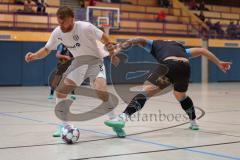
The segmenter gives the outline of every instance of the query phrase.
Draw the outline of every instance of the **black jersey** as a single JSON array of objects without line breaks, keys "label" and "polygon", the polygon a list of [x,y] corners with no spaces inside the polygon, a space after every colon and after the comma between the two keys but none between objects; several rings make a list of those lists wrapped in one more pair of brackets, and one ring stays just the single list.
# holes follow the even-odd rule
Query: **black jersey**
[{"label": "black jersey", "polygon": [[171,56],[187,58],[188,60],[189,58],[186,53],[185,48],[183,45],[175,41],[170,41],[158,40],[154,40],[153,43],[151,53],[157,60],[159,62],[163,62],[164,59]]}]

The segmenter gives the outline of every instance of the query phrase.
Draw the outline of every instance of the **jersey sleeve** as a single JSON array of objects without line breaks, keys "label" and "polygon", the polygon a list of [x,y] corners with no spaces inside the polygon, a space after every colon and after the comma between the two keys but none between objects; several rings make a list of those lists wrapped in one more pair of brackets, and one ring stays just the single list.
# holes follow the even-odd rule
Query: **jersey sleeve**
[{"label": "jersey sleeve", "polygon": [[45,49],[46,47],[49,51],[57,49],[58,43],[57,35],[56,32],[56,28],[51,34],[51,35],[48,41],[45,46]]},{"label": "jersey sleeve", "polygon": [[103,31],[102,31],[92,24],[90,22],[89,28],[88,26],[89,33],[92,38],[96,40],[100,40],[99,41],[101,40],[103,35]]},{"label": "jersey sleeve", "polygon": [[151,53],[153,42],[153,40],[147,40],[147,43],[145,47],[143,47],[145,50],[146,51],[149,53]]},{"label": "jersey sleeve", "polygon": [[186,53],[186,54],[190,59],[192,56],[191,51],[189,47],[188,49],[185,49]]}]

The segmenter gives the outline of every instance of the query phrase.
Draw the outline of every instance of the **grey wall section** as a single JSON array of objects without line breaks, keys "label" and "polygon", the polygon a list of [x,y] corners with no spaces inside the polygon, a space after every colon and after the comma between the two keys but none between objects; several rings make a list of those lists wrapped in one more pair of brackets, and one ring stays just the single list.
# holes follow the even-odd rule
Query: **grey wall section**
[{"label": "grey wall section", "polygon": [[[24,61],[24,57],[27,52],[31,51],[35,52],[40,48],[44,46],[45,43],[39,42],[7,42],[1,41],[0,44],[0,85],[12,85],[35,86],[40,86],[48,84],[48,79],[49,73],[55,68],[57,61],[54,50],[48,57],[43,60],[27,63]],[[236,81],[240,81],[240,76],[239,72],[240,64],[240,54],[238,48],[210,48],[217,56],[224,60],[229,60],[233,62],[232,68],[230,72],[226,74],[222,73],[215,65],[210,62],[209,65],[209,82]],[[128,61],[123,68],[126,73],[130,69],[128,65],[136,62],[140,63],[140,68],[147,68],[149,64],[146,63],[156,63],[153,57],[146,52],[140,48],[135,47],[130,50],[123,53],[128,56]],[[115,73],[114,76],[114,83],[142,83],[146,77],[144,77],[144,72],[132,72],[126,77],[125,75],[124,78],[121,74]],[[201,58],[198,58],[190,60],[191,66],[191,82],[201,82]],[[111,83],[110,68],[110,62],[109,58],[105,58],[105,63],[107,71],[107,77],[108,83]],[[138,77],[135,79],[130,77]]]}]

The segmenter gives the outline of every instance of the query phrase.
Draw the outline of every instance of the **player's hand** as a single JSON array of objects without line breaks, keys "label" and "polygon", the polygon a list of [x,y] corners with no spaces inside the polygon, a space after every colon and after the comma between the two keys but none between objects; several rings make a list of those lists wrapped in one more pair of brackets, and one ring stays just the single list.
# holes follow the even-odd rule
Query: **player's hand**
[{"label": "player's hand", "polygon": [[64,56],[64,59],[68,61],[72,59],[71,58],[70,56]]},{"label": "player's hand", "polygon": [[116,56],[111,56],[111,63],[116,67],[119,65],[120,61],[120,59]]},{"label": "player's hand", "polygon": [[219,69],[225,73],[232,68],[231,67],[232,62],[230,62],[220,61],[218,65]]},{"label": "player's hand", "polygon": [[30,62],[36,59],[35,54],[31,52],[28,52],[25,56],[25,60],[26,62]]},{"label": "player's hand", "polygon": [[111,55],[113,55],[115,51],[116,47],[116,44],[118,44],[114,42],[110,42],[106,44],[105,45],[105,46],[107,50],[110,54]]}]

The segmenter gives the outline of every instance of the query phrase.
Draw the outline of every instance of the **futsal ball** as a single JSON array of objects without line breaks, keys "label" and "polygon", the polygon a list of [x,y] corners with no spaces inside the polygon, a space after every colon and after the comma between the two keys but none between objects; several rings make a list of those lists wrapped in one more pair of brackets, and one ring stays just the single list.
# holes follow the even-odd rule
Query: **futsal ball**
[{"label": "futsal ball", "polygon": [[61,137],[64,142],[68,144],[72,144],[77,142],[80,136],[80,132],[78,128],[76,128],[72,125],[67,125],[62,128]]}]

